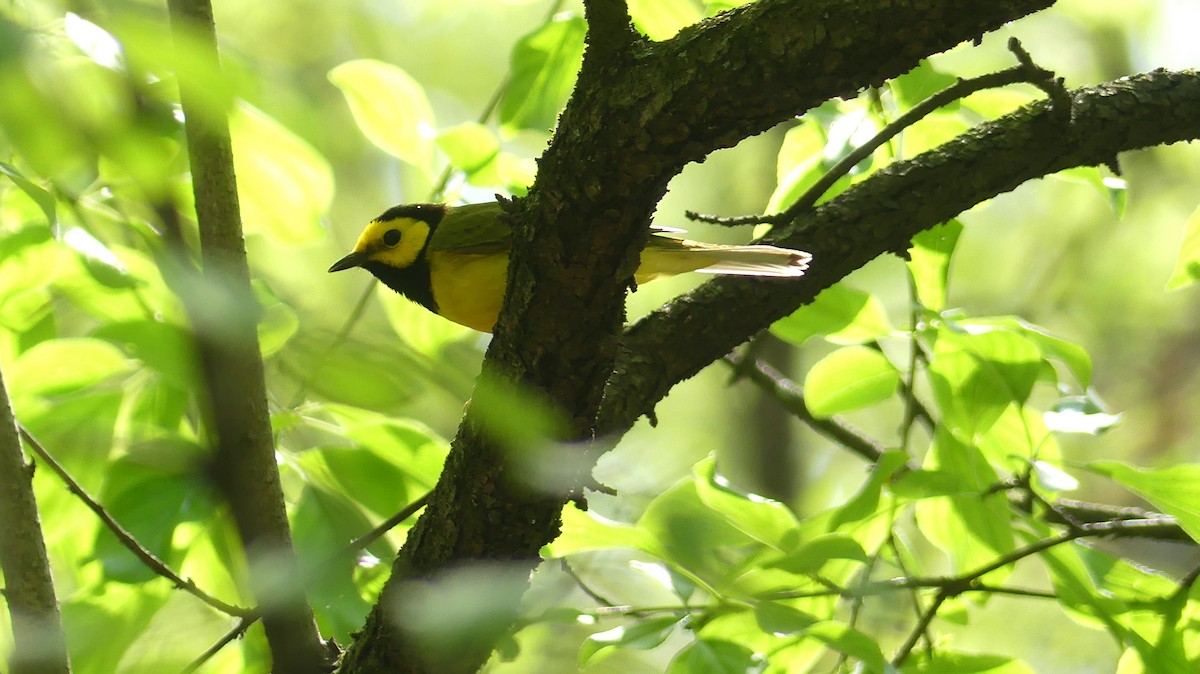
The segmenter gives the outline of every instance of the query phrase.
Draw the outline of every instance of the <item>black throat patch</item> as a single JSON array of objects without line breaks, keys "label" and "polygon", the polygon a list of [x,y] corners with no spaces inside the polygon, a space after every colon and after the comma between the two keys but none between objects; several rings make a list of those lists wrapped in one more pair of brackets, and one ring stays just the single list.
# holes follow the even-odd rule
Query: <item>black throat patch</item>
[{"label": "black throat patch", "polygon": [[363,267],[390,288],[424,307],[432,312],[437,313],[437,306],[433,296],[429,263],[423,252],[417,258],[412,265],[404,268],[398,268],[376,262],[367,262]]}]

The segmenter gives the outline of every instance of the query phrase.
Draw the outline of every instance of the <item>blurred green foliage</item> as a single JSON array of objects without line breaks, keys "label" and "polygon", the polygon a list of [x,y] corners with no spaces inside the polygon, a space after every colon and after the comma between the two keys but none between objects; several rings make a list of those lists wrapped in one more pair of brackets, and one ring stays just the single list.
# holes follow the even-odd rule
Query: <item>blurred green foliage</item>
[{"label": "blurred green foliage", "polygon": [[[571,506],[525,601],[519,630],[491,671],[756,672],[885,671],[935,590],[888,580],[959,577],[1030,592],[1033,598],[974,591],[942,597],[930,649],[916,648],[900,672],[1183,672],[1200,665],[1194,592],[1125,555],[1179,574],[1196,563],[1194,551],[1058,544],[1014,566],[988,566],[1055,532],[1037,517],[1013,508],[1000,484],[1017,479],[1031,498],[1052,502],[1063,488],[1095,500],[1143,498],[1195,535],[1200,503],[1191,464],[1146,471],[1128,465],[1195,460],[1199,385],[1194,282],[1200,275],[1197,148],[1170,148],[1124,157],[1125,182],[1098,169],[1081,169],[1022,188],[915,238],[907,265],[881,258],[771,328],[786,346],[780,369],[803,382],[814,417],[853,421],[889,450],[867,471],[855,455],[802,429],[749,384],[712,371],[680,386],[659,408],[660,428],[637,427],[596,469],[620,496],[595,495],[586,513]],[[433,486],[476,373],[485,340],[355,276],[327,277],[322,271],[352,243],[361,223],[397,202],[523,194],[579,67],[586,25],[571,2],[219,3],[224,74],[198,70],[187,42],[171,43],[162,7],[140,2],[72,3],[20,0],[0,7],[0,359],[18,417],[146,547],[215,596],[245,605],[244,563],[232,524],[202,476],[205,439],[196,402],[196,365],[181,304],[160,273],[162,203],[189,210],[191,197],[175,74],[203,81],[207,105],[229,115],[255,288],[279,460],[299,555],[321,571],[308,590],[323,633],[345,644],[373,603],[410,520],[350,558],[336,552]],[[933,59],[869,96],[828,103],[787,126],[686,170],[659,208],[659,224],[679,225],[683,209],[724,213],[779,212],[826,170],[903,109],[954,80],[1011,65],[1002,43],[1012,34],[1075,87],[1158,65],[1196,62],[1195,42],[1177,38],[1185,3],[1092,4],[1076,0]],[[35,482],[76,672],[177,672],[233,626],[234,622],[143,568],[49,471],[37,471]],[[1038,97],[1033,89],[979,92],[931,116],[864,161],[825,195],[826,200],[898,158],[910,157]],[[638,29],[655,41],[740,2],[629,2]],[[266,651],[257,627],[203,665],[206,672],[266,671]],[[516,405],[493,414],[507,443],[526,446],[553,415],[527,420]],[[629,303],[634,316],[698,281],[681,279],[638,290]],[[755,496],[780,456],[797,465],[789,493]],[[357,296],[366,312],[342,338]],[[913,400],[927,403],[937,426],[923,424]],[[697,237],[716,240],[733,235],[701,226]],[[450,597],[471,597],[458,578]]]}]

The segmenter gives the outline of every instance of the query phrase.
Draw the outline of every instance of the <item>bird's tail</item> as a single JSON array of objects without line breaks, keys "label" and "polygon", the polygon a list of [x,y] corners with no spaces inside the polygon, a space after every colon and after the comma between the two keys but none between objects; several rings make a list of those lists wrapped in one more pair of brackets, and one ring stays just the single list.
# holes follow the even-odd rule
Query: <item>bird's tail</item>
[{"label": "bird's tail", "polygon": [[642,262],[637,274],[639,282],[690,271],[723,275],[770,277],[801,277],[809,265],[811,255],[802,251],[766,245],[737,246],[709,244],[652,235],[649,246],[643,251]]}]

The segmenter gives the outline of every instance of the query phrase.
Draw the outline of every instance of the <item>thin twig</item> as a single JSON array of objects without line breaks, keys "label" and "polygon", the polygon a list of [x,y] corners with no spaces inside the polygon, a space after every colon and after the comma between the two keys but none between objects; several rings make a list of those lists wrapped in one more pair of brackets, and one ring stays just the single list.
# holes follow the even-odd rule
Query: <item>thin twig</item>
[{"label": "thin twig", "polygon": [[929,627],[941,606],[951,595],[944,589],[937,593],[933,601],[922,614],[917,624],[909,634],[902,646],[897,650],[892,660],[892,665],[897,668],[904,662],[922,637],[926,636]]},{"label": "thin twig", "polygon": [[411,517],[419,510],[427,505],[432,492],[427,492],[393,515],[375,527],[370,531],[355,539],[342,549],[341,555],[350,554],[366,548],[399,524]]},{"label": "thin twig", "polygon": [[191,674],[197,671],[227,645],[236,639],[242,637],[258,618],[257,616],[241,618],[237,624],[204,652],[181,670],[181,674]]},{"label": "thin twig", "polygon": [[1014,37],[1008,43],[1020,64],[1004,70],[957,82],[925,99],[886,126],[867,142],[848,153],[833,166],[787,209],[777,214],[726,217],[712,216],[687,212],[689,219],[727,226],[735,226],[764,223],[781,224],[791,222],[801,213],[809,209],[839,180],[886,142],[938,109],[984,89],[997,88],[1018,83],[1029,83],[1046,92],[1053,102],[1056,109],[1070,111],[1070,99],[1061,80],[1055,80],[1054,73],[1035,65]]},{"label": "thin twig", "polygon": [[[560,560],[560,567],[568,576],[572,578],[581,591],[603,608],[611,609],[618,607],[615,603],[609,600],[591,588],[574,569],[567,560],[564,558]],[[635,612],[628,615],[640,615]]]},{"label": "thin twig", "polygon": [[148,568],[158,575],[169,580],[177,587],[191,594],[213,608],[229,615],[242,618],[246,618],[257,615],[254,610],[227,603],[210,595],[199,588],[193,581],[182,578],[164,562],[143,546],[66,470],[24,426],[18,425],[19,432],[35,454],[64,482],[69,491],[77,496],[101,521],[114,535],[121,544],[132,553]]},{"label": "thin twig", "polygon": [[835,441],[870,462],[875,463],[886,450],[884,446],[837,418],[821,419],[815,418],[808,410],[799,387],[783,375],[761,361],[748,362],[739,353],[729,353],[723,361],[758,386],[785,408],[822,435]]}]

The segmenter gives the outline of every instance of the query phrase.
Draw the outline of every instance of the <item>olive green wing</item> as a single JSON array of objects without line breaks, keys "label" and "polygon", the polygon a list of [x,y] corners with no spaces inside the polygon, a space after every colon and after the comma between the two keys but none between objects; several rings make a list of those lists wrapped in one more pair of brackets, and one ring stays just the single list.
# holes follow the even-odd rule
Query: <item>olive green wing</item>
[{"label": "olive green wing", "polygon": [[507,251],[511,245],[511,231],[508,225],[500,220],[500,205],[495,202],[478,203],[449,207],[446,214],[436,228],[428,247],[429,251],[469,254],[487,254]]}]

